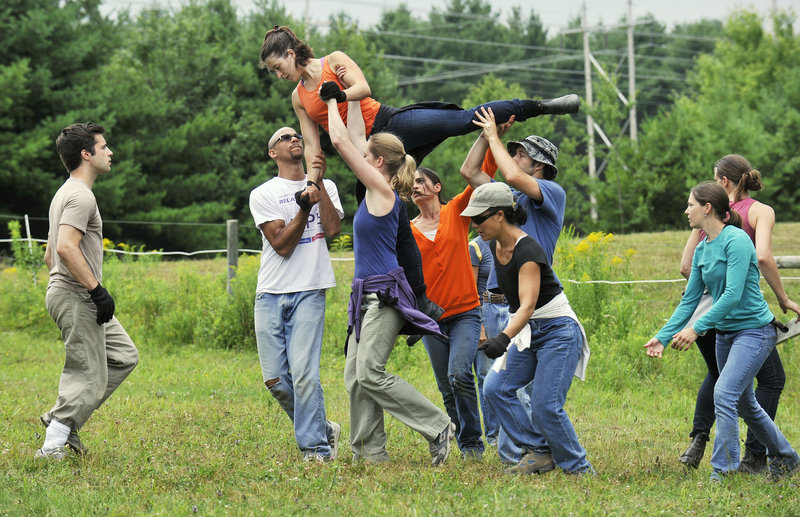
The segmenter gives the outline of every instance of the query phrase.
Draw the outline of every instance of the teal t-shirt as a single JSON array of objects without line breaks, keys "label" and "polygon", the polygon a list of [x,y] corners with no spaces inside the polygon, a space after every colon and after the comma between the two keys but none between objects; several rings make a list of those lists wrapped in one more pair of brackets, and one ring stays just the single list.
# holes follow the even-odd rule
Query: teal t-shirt
[{"label": "teal t-shirt", "polygon": [[674,334],[685,327],[694,312],[706,287],[713,298],[713,307],[693,324],[694,330],[701,334],[713,328],[724,332],[758,328],[770,323],[774,318],[760,290],[756,252],[750,237],[741,229],[727,224],[716,238],[710,241],[705,237],[695,249],[690,276],[684,296],[669,320],[655,336],[666,347]]}]

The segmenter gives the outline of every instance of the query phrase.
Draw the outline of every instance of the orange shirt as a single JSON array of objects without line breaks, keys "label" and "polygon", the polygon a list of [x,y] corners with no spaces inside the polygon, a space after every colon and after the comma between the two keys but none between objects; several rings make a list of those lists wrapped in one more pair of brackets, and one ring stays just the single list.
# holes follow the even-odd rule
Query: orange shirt
[{"label": "orange shirt", "polygon": [[[321,58],[322,64],[322,78],[320,83],[314,91],[310,91],[303,85],[302,80],[297,86],[297,90],[300,101],[310,118],[316,122],[328,133],[328,107],[319,97],[319,88],[324,82],[331,81],[336,82],[342,90],[345,88],[329,65],[326,57]],[[380,107],[380,103],[370,97],[360,100],[361,109],[365,124],[366,135],[369,136],[376,116]],[[337,105],[341,117],[345,124],[347,124],[347,120],[348,102],[342,102]]]},{"label": "orange shirt", "polygon": [[412,222],[411,227],[413,234],[421,253],[424,277],[427,287],[427,294],[430,299],[445,309],[443,318],[457,315],[479,306],[479,300],[468,249],[469,218],[459,215],[467,207],[473,188],[468,186],[464,191],[441,208],[439,224],[434,241],[429,240]]}]

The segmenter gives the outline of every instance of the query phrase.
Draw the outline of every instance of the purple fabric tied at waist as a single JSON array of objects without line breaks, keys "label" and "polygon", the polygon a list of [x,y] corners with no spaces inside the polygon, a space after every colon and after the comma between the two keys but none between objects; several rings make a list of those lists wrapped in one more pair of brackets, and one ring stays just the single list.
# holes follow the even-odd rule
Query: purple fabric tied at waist
[{"label": "purple fabric tied at waist", "polygon": [[428,316],[417,309],[416,299],[402,268],[396,268],[385,274],[353,279],[348,307],[348,334],[355,332],[355,337],[358,341],[360,337],[362,311],[361,307],[362,298],[365,293],[374,293],[378,295],[382,303],[392,307],[399,312],[406,321],[399,334],[436,335],[443,338],[438,324]]}]

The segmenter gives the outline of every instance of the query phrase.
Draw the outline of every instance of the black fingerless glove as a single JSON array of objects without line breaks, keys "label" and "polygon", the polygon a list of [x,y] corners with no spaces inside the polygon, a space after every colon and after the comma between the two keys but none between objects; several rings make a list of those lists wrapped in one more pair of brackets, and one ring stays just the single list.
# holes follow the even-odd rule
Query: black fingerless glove
[{"label": "black fingerless glove", "polygon": [[88,292],[97,309],[97,317],[96,321],[99,326],[111,320],[114,314],[115,308],[115,303],[113,299],[106,289],[99,283],[96,287]]},{"label": "black fingerless glove", "polygon": [[341,90],[337,83],[331,81],[327,81],[322,84],[320,88],[319,95],[321,100],[326,101],[330,99],[335,99],[338,103],[347,102],[347,97],[344,91]]},{"label": "black fingerless glove", "polygon": [[486,356],[492,359],[496,359],[504,354],[511,340],[505,333],[501,332],[500,334],[492,338],[487,339],[484,343],[479,346],[477,350],[483,351]]},{"label": "black fingerless glove", "polygon": [[301,189],[295,193],[295,199],[297,203],[303,211],[310,212],[313,205],[312,204],[308,195],[304,195],[305,193],[305,189]]}]

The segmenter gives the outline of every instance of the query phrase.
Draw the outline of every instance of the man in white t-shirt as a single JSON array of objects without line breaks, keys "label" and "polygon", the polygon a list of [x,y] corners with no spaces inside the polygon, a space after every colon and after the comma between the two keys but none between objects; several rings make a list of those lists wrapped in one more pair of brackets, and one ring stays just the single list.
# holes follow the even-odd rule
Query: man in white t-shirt
[{"label": "man in white t-shirt", "polygon": [[[305,461],[328,461],[336,459],[340,426],[327,420],[319,371],[324,322],[326,289],[336,285],[325,237],[338,236],[343,212],[335,184],[328,179],[320,179],[322,185],[308,181],[303,165],[302,136],[292,128],[284,127],[275,132],[268,142],[268,153],[278,166],[278,175],[254,189],[250,195],[250,209],[256,225],[261,230],[263,247],[257,285],[254,316],[258,351],[264,383],[294,424],[295,438]],[[326,168],[324,155],[320,153],[311,165],[321,170],[321,178]]]}]

